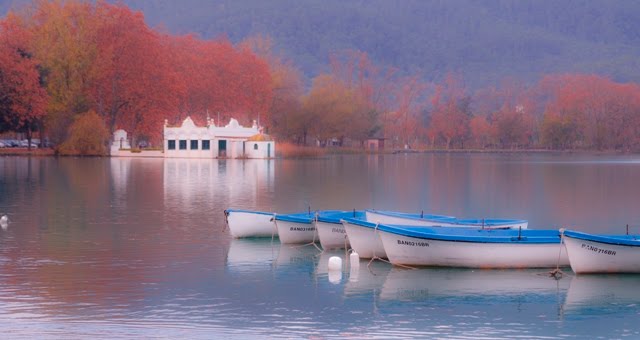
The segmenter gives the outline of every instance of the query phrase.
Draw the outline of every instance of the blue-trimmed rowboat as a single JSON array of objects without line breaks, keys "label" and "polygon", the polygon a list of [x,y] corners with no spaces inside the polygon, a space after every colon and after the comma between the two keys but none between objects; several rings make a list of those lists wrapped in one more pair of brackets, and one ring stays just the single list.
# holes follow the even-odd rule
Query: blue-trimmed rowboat
[{"label": "blue-trimmed rowboat", "polygon": [[561,266],[568,266],[569,261],[561,242],[560,233],[556,230],[532,230],[463,228],[451,227],[423,227],[379,224],[353,219],[345,219],[345,223],[365,226],[375,231],[381,241],[385,253],[390,262],[397,265],[462,267],[473,268],[541,268]]},{"label": "blue-trimmed rowboat", "polygon": [[316,229],[313,222],[315,218],[315,212],[308,211],[308,212],[289,214],[275,214],[273,220],[275,224],[281,243],[285,244],[306,243],[314,242],[315,238]]},{"label": "blue-trimmed rowboat", "polygon": [[[430,227],[453,227],[483,229],[527,229],[529,223],[525,220],[509,219],[459,219],[449,216],[417,214],[402,213],[389,211],[369,210],[365,210],[366,221],[373,223],[392,225],[419,226]],[[368,258],[377,257],[386,258],[386,254],[380,238],[365,224],[343,223],[352,247],[362,258]]]},{"label": "blue-trimmed rowboat", "polygon": [[228,209],[224,211],[227,223],[231,234],[233,238],[258,237],[271,237],[277,234],[274,223],[271,221],[275,213],[268,212],[254,211],[238,209]]},{"label": "blue-trimmed rowboat", "polygon": [[402,213],[392,211],[366,210],[366,220],[372,222],[395,225],[427,226],[456,227],[468,227],[490,229],[528,229],[528,221],[516,219],[458,219],[454,217],[437,215],[412,214]]},{"label": "blue-trimmed rowboat", "polygon": [[[365,223],[361,224],[354,223],[342,222],[348,237],[351,247],[359,254],[360,258],[371,258],[376,257],[387,258],[383,247],[379,238],[372,228],[368,227],[370,224]],[[385,211],[369,210],[365,210],[365,219],[359,219],[365,221],[379,223],[380,218],[389,218],[395,221],[401,221],[399,224],[423,226],[428,223],[444,223],[447,221],[454,221],[456,217],[437,215],[413,214],[409,213]]]},{"label": "blue-trimmed rowboat", "polygon": [[571,268],[576,274],[599,273],[640,273],[640,235],[596,235],[569,230],[561,230],[560,231],[563,236],[563,240],[569,257]]},{"label": "blue-trimmed rowboat", "polygon": [[317,241],[315,221],[317,216],[328,216],[337,213],[341,213],[345,211],[333,210],[326,210],[322,211],[308,211],[303,213],[287,214],[275,214],[274,219],[281,244],[292,244],[309,243]]},{"label": "blue-trimmed rowboat", "polygon": [[359,211],[354,210],[350,211],[329,212],[320,211],[315,222],[315,224],[320,242],[322,248],[326,250],[331,249],[340,249],[344,248],[348,249],[350,245],[345,229],[341,221],[344,218],[351,218],[364,219],[365,217],[364,211]]}]

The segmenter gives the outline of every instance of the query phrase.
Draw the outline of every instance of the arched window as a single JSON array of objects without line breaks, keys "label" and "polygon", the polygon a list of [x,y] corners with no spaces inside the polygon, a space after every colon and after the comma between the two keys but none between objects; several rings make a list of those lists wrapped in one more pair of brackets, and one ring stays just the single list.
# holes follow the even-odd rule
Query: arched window
[{"label": "arched window", "polygon": [[254,145],[254,150],[258,150],[258,145],[256,142]]}]

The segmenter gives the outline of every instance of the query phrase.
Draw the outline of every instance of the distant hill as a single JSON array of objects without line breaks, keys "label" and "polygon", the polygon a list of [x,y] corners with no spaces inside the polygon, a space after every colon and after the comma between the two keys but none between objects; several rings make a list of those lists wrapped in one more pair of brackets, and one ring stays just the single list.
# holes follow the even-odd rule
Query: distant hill
[{"label": "distant hill", "polygon": [[[439,79],[448,71],[461,71],[471,87],[488,85],[508,76],[533,82],[543,73],[572,72],[595,73],[609,76],[618,81],[640,81],[640,1],[568,0],[559,1],[541,0],[507,0],[491,1],[457,0],[445,1],[401,0],[268,0],[123,0],[125,4],[144,12],[150,26],[164,26],[171,33],[193,32],[207,38],[225,35],[235,43],[250,35],[267,34],[273,38],[277,48],[292,59],[309,78],[325,69],[330,51],[352,48],[366,51],[374,61],[399,68],[404,73],[420,73],[428,80]],[[11,4],[29,2],[24,0],[0,0],[0,14],[4,15]]]}]

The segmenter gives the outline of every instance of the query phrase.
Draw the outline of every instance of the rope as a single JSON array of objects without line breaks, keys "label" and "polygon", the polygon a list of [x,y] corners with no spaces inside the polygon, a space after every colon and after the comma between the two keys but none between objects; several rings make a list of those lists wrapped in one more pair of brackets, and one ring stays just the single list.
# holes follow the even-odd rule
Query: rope
[{"label": "rope", "polygon": [[560,231],[560,237],[561,239],[559,251],[557,263],[557,265],[555,269],[547,273],[548,276],[554,278],[555,280],[559,280],[563,278],[563,276],[568,275],[568,274],[563,272],[560,268],[560,262],[562,250],[564,243],[564,228],[562,228],[558,231]]},{"label": "rope", "polygon": [[315,229],[313,233],[313,240],[309,243],[301,245],[300,247],[311,245],[313,245],[316,249],[322,253],[324,250],[319,247],[316,243],[317,227],[316,222],[317,224],[318,213],[316,210],[315,215],[315,216],[313,220],[314,229]]},{"label": "rope", "polygon": [[[376,275],[371,271],[370,267],[371,263],[375,260],[377,260],[391,264],[395,266],[397,266],[409,269],[417,269],[414,267],[412,267],[401,264],[396,264],[392,263],[388,260],[377,256],[374,252],[372,257],[368,263],[367,266],[370,272],[374,275]],[[374,228],[374,238],[379,237],[378,232],[378,230],[379,222],[376,222],[376,224]]]},{"label": "rope", "polygon": [[278,228],[276,216],[277,214],[274,213],[274,214],[271,220],[272,220],[275,226],[275,231],[272,231],[272,241],[273,243],[274,236],[276,231],[277,232],[278,232]]},{"label": "rope", "polygon": [[223,211],[225,218],[225,225],[223,227],[222,232],[224,232],[228,229],[230,230],[228,219],[229,213],[226,209]]},{"label": "rope", "polygon": [[386,259],[376,256],[375,256],[371,258],[367,266],[372,274],[375,275],[371,270],[370,267],[371,263],[375,260],[377,260],[396,266],[408,269],[417,269],[416,267],[412,267],[407,265],[399,264],[395,264]]}]

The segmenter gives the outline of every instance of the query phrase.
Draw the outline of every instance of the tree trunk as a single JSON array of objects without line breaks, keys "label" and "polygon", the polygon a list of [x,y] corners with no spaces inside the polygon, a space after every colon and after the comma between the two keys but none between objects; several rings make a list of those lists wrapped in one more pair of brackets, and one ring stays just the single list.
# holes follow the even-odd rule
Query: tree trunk
[{"label": "tree trunk", "polygon": [[31,143],[32,137],[31,128],[31,124],[29,123],[27,123],[27,135],[28,147],[28,151],[31,151]]},{"label": "tree trunk", "polygon": [[307,142],[307,132],[305,128],[303,131],[303,146],[306,146]]}]

